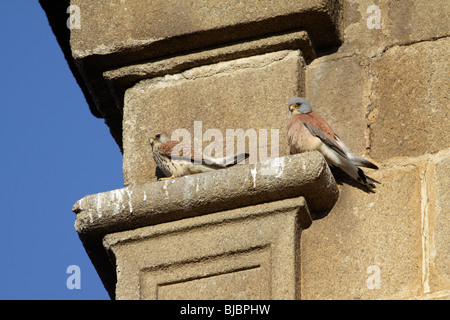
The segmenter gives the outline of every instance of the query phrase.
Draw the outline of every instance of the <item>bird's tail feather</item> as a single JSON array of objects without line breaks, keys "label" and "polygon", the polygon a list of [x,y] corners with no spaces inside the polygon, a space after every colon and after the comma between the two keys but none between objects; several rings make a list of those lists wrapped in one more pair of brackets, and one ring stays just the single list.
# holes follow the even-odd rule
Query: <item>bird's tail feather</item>
[{"label": "bird's tail feather", "polygon": [[378,169],[378,166],[377,166],[371,162],[361,157],[351,154],[349,158],[352,163],[357,166],[360,166],[373,169]]},{"label": "bird's tail feather", "polygon": [[339,167],[351,177],[358,182],[372,190],[372,189],[376,187],[374,183],[377,182],[377,181],[367,176],[363,170],[359,168],[351,161],[341,158],[341,165]]},{"label": "bird's tail feather", "polygon": [[249,154],[247,153],[243,153],[236,155],[232,155],[221,158],[216,158],[215,160],[215,164],[221,167],[229,167],[234,165],[243,161],[249,157]]},{"label": "bird's tail feather", "polygon": [[379,169],[376,165],[369,161],[363,158],[356,155],[352,154],[345,144],[337,137],[336,139],[337,143],[339,146],[354,165],[374,169]]}]

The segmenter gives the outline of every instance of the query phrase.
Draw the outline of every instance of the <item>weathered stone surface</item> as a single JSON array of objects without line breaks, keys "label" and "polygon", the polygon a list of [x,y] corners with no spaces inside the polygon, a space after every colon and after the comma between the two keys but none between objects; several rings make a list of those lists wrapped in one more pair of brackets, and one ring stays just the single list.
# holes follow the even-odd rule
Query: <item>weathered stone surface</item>
[{"label": "weathered stone surface", "polygon": [[[448,20],[448,13],[450,9],[450,3],[446,0],[440,0],[431,2],[420,0],[412,0],[396,1],[382,0],[374,2],[373,0],[344,0],[343,21],[343,28],[345,36],[345,40],[340,50],[344,52],[357,52],[368,57],[378,55],[387,47],[400,44],[408,44],[414,42],[426,40],[430,40],[449,35]],[[369,28],[374,21],[372,17],[377,13],[373,7],[375,4],[380,10],[380,28]]]},{"label": "weathered stone surface", "polygon": [[448,58],[448,53],[450,49],[450,40],[447,38],[439,40],[414,44],[407,46],[398,46],[391,48],[379,57],[375,58],[370,67],[373,78],[372,94],[371,98],[373,111],[371,117],[372,141],[370,154],[374,159],[383,160],[397,156],[415,156],[444,149],[450,146],[450,136],[447,131],[450,111],[450,100],[448,94],[450,87],[448,76],[450,72]]},{"label": "weathered stone surface", "polygon": [[[84,197],[74,205],[73,211],[77,213],[75,227],[91,259],[111,296],[115,296],[116,271],[107,257],[101,241],[106,234],[143,227],[205,214],[241,208],[245,211],[252,205],[268,203],[274,201],[302,196],[306,199],[312,214],[331,209],[337,199],[338,190],[330,171],[323,157],[319,153],[315,152],[260,162],[255,165],[241,165],[223,170],[141,185]],[[305,229],[310,223],[309,219],[299,221]]]},{"label": "weathered stone surface", "polygon": [[450,290],[446,290],[442,291],[425,294],[419,297],[416,297],[410,300],[450,300]]},{"label": "weathered stone surface", "polygon": [[[81,29],[69,30],[66,26],[68,0],[40,0],[66,57],[86,96],[94,115],[104,118],[119,146],[124,143],[124,171],[126,188],[85,197],[75,205],[77,230],[111,297],[115,297],[116,271],[119,278],[118,297],[165,298],[299,298],[299,281],[303,299],[377,299],[381,298],[430,299],[450,299],[449,224],[449,156],[450,137],[447,133],[449,108],[448,17],[449,1],[330,0],[262,1],[215,0],[169,1],[116,0],[96,2],[85,0],[70,1],[81,8]],[[308,205],[311,214],[333,206],[338,191],[323,159],[316,154],[301,155],[163,182],[147,183],[154,180],[154,165],[147,140],[148,132],[157,125],[169,131],[185,127],[193,135],[193,121],[202,121],[202,131],[212,128],[226,129],[244,128],[280,129],[280,155],[286,155],[284,129],[287,114],[286,101],[293,95],[303,95],[310,99],[315,110],[326,118],[353,152],[362,155],[368,154],[382,169],[368,174],[381,182],[375,193],[366,193],[349,183],[342,184],[340,198],[328,215],[317,220],[300,237],[296,224],[308,225],[308,215],[297,216],[294,209]],[[376,12],[366,10],[375,4],[380,9],[380,29],[368,27],[367,22]],[[268,168],[282,175],[275,178],[260,173]],[[101,241],[107,233],[104,244],[110,251],[111,261]],[[295,198],[305,196],[306,204]],[[111,263],[116,258],[117,271]]]},{"label": "weathered stone surface", "polygon": [[[104,1],[76,0],[39,0],[46,13],[53,30],[71,68],[86,97],[92,113],[97,117],[103,117],[122,152],[122,93],[114,92],[114,88],[103,76],[104,72],[130,66],[208,50],[271,37],[293,32],[306,31],[317,49],[340,45],[340,36],[339,28],[342,8],[340,1],[330,0],[302,0],[288,1],[252,0],[247,1],[233,0],[220,1],[214,0],[165,1],[121,0]],[[70,13],[70,20],[80,24],[80,28],[69,29],[66,23]],[[71,13],[67,12],[69,5],[73,5]]]},{"label": "weathered stone surface", "polygon": [[[249,162],[253,163],[260,158],[260,152],[270,157],[272,144],[277,144],[280,157],[288,154],[288,149],[285,128],[288,114],[287,101],[303,89],[304,61],[299,51],[286,50],[252,57],[239,59],[191,69],[181,73],[142,81],[126,91],[125,99],[123,133],[124,161],[123,169],[125,185],[136,185],[156,180],[155,172],[156,166],[153,160],[148,139],[150,131],[157,128],[163,128],[170,134],[175,130],[183,128],[189,130],[191,137],[191,145],[194,146],[194,121],[202,121],[200,133],[204,134],[209,129],[220,129],[223,139],[223,154],[226,155],[226,129],[254,130],[258,137],[248,139],[246,146],[256,143],[259,152],[252,152]],[[267,139],[258,133],[260,129],[267,129]],[[209,140],[202,143],[202,151],[210,144]],[[273,128],[279,135],[271,136]],[[216,142],[221,143],[219,138]]]},{"label": "weathered stone surface", "polygon": [[[333,177],[323,157],[319,153],[314,152],[259,162],[255,165],[239,165],[228,169],[188,176],[180,178],[135,186],[84,197],[74,205],[73,211],[77,213],[75,227],[91,259],[111,296],[115,296],[116,271],[107,257],[101,241],[106,234],[183,219],[191,217],[240,208],[245,212],[249,206],[260,204],[264,207],[269,205],[263,203],[302,196],[306,199],[310,211],[314,214],[331,208],[337,200],[338,190]],[[312,221],[300,219],[303,228],[307,227]]]},{"label": "weathered stone surface", "polygon": [[[318,45],[336,44],[338,37],[335,31],[328,34],[324,32],[333,29],[339,7],[335,1],[323,0],[304,0],[288,1],[254,0],[243,1],[237,0],[218,1],[214,0],[203,0],[181,1],[176,0],[152,1],[130,0],[124,1],[116,0],[105,2],[94,2],[87,0],[72,1],[72,4],[79,6],[82,17],[82,28],[72,30],[71,41],[74,57],[81,58],[92,55],[103,55],[129,48],[145,47],[154,43],[154,54],[158,54],[156,49],[163,49],[159,54],[165,54],[164,40],[170,39],[172,46],[169,53],[187,51],[197,47],[206,47],[215,44],[244,38],[253,37],[307,27],[310,33],[317,37]],[[190,41],[176,41],[184,36]],[[139,27],[135,26],[139,21]]]},{"label": "weathered stone surface", "polygon": [[449,152],[442,152],[427,168],[426,182],[428,187],[427,192],[427,203],[428,207],[426,212],[427,216],[427,220],[424,225],[424,229],[427,233],[427,247],[425,253],[430,265],[429,268],[428,291],[433,292],[448,289],[450,285],[450,196],[448,190],[450,190],[450,182],[448,177],[450,176],[450,157]]},{"label": "weathered stone surface", "polygon": [[212,48],[149,62],[131,65],[112,70],[108,70],[103,73],[103,76],[107,82],[116,101],[117,107],[122,110],[125,91],[140,80],[163,76],[167,74],[173,74],[204,65],[208,65],[224,61],[234,60],[240,58],[249,57],[266,53],[285,50],[300,50],[305,60],[310,60],[314,59],[316,55],[309,34],[305,31],[296,31],[292,32],[279,34],[267,37],[229,45],[216,48]]},{"label": "weathered stone surface", "polygon": [[295,198],[198,217],[107,235],[104,240],[104,245],[114,256],[118,272],[116,291],[116,299],[186,299],[190,300],[207,299],[298,299],[300,295],[299,287],[299,247],[301,227],[301,220],[310,219],[304,198]]},{"label": "weathered stone surface", "polygon": [[135,186],[84,197],[75,204],[73,209],[77,214],[75,226],[78,233],[93,236],[102,235],[111,232],[119,231],[208,213],[231,209],[271,201],[301,196],[305,197],[311,211],[318,213],[331,208],[337,199],[338,195],[338,190],[330,171],[323,157],[318,152],[314,152],[263,161],[256,164],[240,165],[221,170]]},{"label": "weathered stone surface", "polygon": [[[359,189],[346,187],[341,189],[340,198],[330,213],[323,219],[314,221],[311,227],[303,232],[301,241],[302,265],[302,299],[365,299],[406,298],[413,297],[422,292],[422,252],[421,229],[421,184],[419,168],[413,166],[393,166],[392,168],[380,170],[373,177],[383,183],[377,187],[376,193],[366,193]],[[379,283],[375,281],[379,274]]]},{"label": "weathered stone surface", "polygon": [[306,95],[313,107],[313,110],[326,119],[334,130],[350,149],[354,153],[363,156],[366,150],[366,121],[365,116],[368,103],[367,95],[368,75],[363,66],[359,64],[358,59],[355,55],[339,53],[336,53],[331,55],[322,57],[315,60],[306,68]]}]

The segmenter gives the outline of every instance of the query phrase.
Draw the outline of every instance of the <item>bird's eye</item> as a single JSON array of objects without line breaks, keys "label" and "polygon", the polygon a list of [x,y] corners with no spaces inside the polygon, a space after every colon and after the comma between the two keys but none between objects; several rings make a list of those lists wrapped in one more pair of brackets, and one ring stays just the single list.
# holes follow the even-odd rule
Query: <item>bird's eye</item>
[{"label": "bird's eye", "polygon": [[296,105],[297,107],[301,105],[301,103],[296,103]]},{"label": "bird's eye", "polygon": [[156,138],[160,138],[160,134],[156,134],[155,136]]}]

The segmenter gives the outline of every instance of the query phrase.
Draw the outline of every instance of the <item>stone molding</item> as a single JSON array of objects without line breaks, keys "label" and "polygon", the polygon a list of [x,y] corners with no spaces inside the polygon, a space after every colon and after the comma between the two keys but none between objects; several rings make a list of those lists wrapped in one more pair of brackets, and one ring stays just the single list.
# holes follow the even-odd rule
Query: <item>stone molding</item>
[{"label": "stone molding", "polygon": [[[89,0],[39,0],[47,14],[49,21],[74,75],[83,91],[92,113],[97,117],[104,118],[118,146],[122,149],[122,103],[123,89],[120,81],[111,85],[111,77],[115,72],[124,72],[123,68],[150,63],[163,63],[167,59],[177,60],[179,56],[187,56],[205,51],[215,56],[205,56],[203,63],[213,60],[228,58],[257,50],[261,53],[283,49],[305,49],[304,57],[314,57],[313,50],[322,50],[340,45],[341,0],[258,1],[253,5],[247,2],[242,7],[242,2],[233,0],[223,1],[194,1],[190,4],[196,9],[192,10],[177,8],[184,2],[176,1],[157,1],[152,3],[152,8],[148,8],[148,2],[140,0],[131,0],[124,2],[93,2]],[[66,25],[68,15],[66,11],[70,4],[79,6],[81,15],[81,28],[69,30]],[[284,34],[295,34],[299,32],[306,32],[311,40],[307,47],[301,37],[299,41],[286,41]],[[245,49],[247,43],[259,44],[261,40],[263,44],[259,49],[255,48]],[[134,77],[124,77],[130,81]],[[135,26],[138,20],[141,27]],[[228,46],[232,49],[222,49]]]},{"label": "stone molding", "polygon": [[[313,216],[329,211],[337,200],[339,195],[336,183],[323,157],[316,152],[266,160],[255,164],[240,165],[227,169],[130,187],[87,196],[80,200],[74,205],[73,210],[77,215],[75,223],[75,227],[90,257],[110,295],[115,297],[116,270],[115,261],[110,261],[102,244],[105,235],[154,225],[174,223],[179,220],[204,215],[221,215],[225,211],[242,209],[244,213],[252,206],[259,206],[258,212],[282,200],[303,197],[308,211]],[[312,223],[308,215],[300,215],[298,220],[304,230]]]},{"label": "stone molding", "polygon": [[103,243],[119,271],[116,288],[116,299],[186,299],[190,300],[209,299],[300,299],[300,234],[302,229],[310,225],[312,221],[304,197],[298,197],[232,210],[106,235]]}]

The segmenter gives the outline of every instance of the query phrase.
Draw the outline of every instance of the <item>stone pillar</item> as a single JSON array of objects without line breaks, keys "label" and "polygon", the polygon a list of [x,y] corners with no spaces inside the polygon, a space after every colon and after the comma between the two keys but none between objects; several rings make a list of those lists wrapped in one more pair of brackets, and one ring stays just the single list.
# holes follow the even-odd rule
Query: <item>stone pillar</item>
[{"label": "stone pillar", "polygon": [[[76,229],[107,290],[113,298],[194,298],[411,299],[446,299],[450,298],[449,237],[449,180],[450,136],[447,132],[449,108],[448,55],[450,45],[448,27],[449,1],[325,0],[203,0],[119,0],[101,1],[79,0],[40,0],[70,67],[85,95],[93,115],[104,118],[124,157],[123,169],[125,188],[87,196],[75,203]],[[196,129],[205,136],[204,146],[208,143],[207,130],[217,128],[224,139],[228,129],[256,130],[258,164],[246,164],[218,172],[197,175],[166,182],[155,182],[157,175],[147,142],[147,133],[156,126],[169,131],[184,128],[193,136]],[[380,182],[375,193],[367,193],[337,171],[333,171],[338,186],[320,154],[288,156],[284,134],[287,101],[293,95],[306,95],[316,112],[323,116],[352,151],[377,163],[379,170],[368,174]],[[264,151],[279,141],[279,158],[264,160]],[[70,4],[78,8],[71,17],[80,28],[67,29],[67,10]],[[267,130],[268,140],[262,139],[260,129]],[[279,130],[278,138],[271,136],[271,130]]]},{"label": "stone pillar", "polygon": [[[300,233],[311,224],[311,216],[329,211],[337,200],[338,190],[334,179],[322,156],[317,153],[289,156],[286,140],[287,101],[293,96],[305,94],[305,67],[322,51],[341,44],[339,28],[341,4],[338,0],[273,1],[269,0],[227,1],[130,0],[124,1],[59,1],[57,6],[50,0],[41,0],[51,25],[95,116],[104,118],[123,154],[123,171],[125,188],[87,196],[76,203],[73,209],[77,214],[75,227],[110,296],[118,299],[201,298],[300,299]],[[169,132],[183,128],[196,139],[203,149],[209,142],[208,129],[217,129],[215,139],[226,151],[227,133],[241,129],[249,138],[250,163],[224,170],[158,182],[159,173],[152,158],[148,139],[149,131],[160,127]],[[80,27],[67,31],[64,17],[69,4],[78,7]]]},{"label": "stone pillar", "polygon": [[[187,292],[192,299],[222,298],[275,299],[294,299],[300,297],[300,252],[299,248],[301,231],[312,224],[311,214],[328,211],[338,199],[338,191],[333,177],[323,157],[317,152],[274,159],[247,165],[236,166],[229,169],[168,180],[143,184],[84,197],[74,205],[73,211],[77,213],[75,227],[86,249],[111,295],[119,299],[144,299],[167,298],[174,299]],[[279,172],[276,177],[264,173],[274,169]],[[249,282],[242,283],[242,278]]]},{"label": "stone pillar", "polygon": [[111,252],[116,262],[116,267],[120,272],[117,279],[116,292],[116,299],[186,299],[190,300],[205,299],[300,299],[300,232],[311,223],[305,199],[301,197],[272,202],[208,215],[145,227],[134,230],[114,233],[106,235],[103,241],[105,248]]}]

